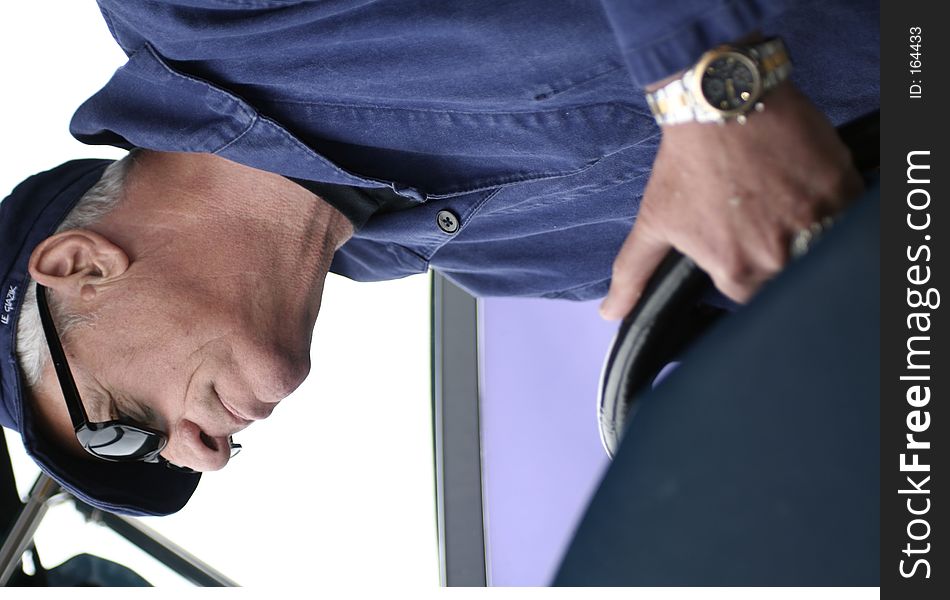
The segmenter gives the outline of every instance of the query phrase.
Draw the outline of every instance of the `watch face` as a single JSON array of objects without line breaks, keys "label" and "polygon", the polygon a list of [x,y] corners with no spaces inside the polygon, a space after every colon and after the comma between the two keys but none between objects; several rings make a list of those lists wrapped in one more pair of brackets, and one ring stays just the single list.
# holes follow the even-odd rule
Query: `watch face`
[{"label": "watch face", "polygon": [[757,100],[760,89],[760,77],[756,66],[752,60],[738,52],[726,52],[714,56],[702,66],[700,85],[703,97],[714,109],[726,113],[743,113]]}]

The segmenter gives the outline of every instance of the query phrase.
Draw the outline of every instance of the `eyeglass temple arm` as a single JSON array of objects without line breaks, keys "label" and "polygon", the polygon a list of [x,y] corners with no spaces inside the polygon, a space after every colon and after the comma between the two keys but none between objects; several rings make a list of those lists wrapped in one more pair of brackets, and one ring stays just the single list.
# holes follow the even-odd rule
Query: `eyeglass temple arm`
[{"label": "eyeglass temple arm", "polygon": [[80,399],[79,393],[67,362],[65,353],[57,333],[48,304],[46,290],[41,284],[37,283],[36,287],[37,303],[42,324],[53,364],[56,371],[69,412],[74,430],[78,431],[88,419],[87,415]]}]

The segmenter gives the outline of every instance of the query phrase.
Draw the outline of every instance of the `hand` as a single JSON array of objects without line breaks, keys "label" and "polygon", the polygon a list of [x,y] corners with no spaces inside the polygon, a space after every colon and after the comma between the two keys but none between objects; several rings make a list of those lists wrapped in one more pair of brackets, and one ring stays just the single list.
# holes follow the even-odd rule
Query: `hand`
[{"label": "hand", "polygon": [[745,302],[785,265],[789,257],[789,246],[796,233],[838,212],[861,192],[863,185],[849,153],[829,121],[787,81],[766,96],[764,112],[750,114],[746,124],[683,123],[664,127],[663,135],[635,225],[615,259],[610,290],[600,309],[604,319],[621,319],[631,310],[656,267],[672,246],[690,257],[713,278],[716,287],[735,301]]}]

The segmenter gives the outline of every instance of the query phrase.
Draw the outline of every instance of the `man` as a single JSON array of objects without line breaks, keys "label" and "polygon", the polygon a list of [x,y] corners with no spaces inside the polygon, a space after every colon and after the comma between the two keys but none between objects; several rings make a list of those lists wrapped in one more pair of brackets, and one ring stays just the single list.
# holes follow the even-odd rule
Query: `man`
[{"label": "man", "polygon": [[[162,514],[181,508],[197,484],[197,476],[161,465],[211,471],[227,463],[232,435],[269,411],[306,376],[309,341],[328,270],[359,280],[396,278],[435,268],[475,294],[584,299],[607,295],[602,314],[617,319],[631,308],[653,268],[671,246],[695,258],[726,295],[742,302],[786,263],[790,241],[840,211],[861,185],[831,127],[877,106],[877,13],[874,4],[781,7],[755,2],[692,3],[550,2],[444,3],[421,7],[414,2],[259,3],[101,2],[103,15],[130,60],[73,118],[71,131],[81,141],[139,150],[104,174],[104,162],[72,162],[26,181],[0,206],[3,376],[3,423],[22,432],[27,449],[44,469],[85,500],[118,512]],[[59,337],[67,351],[62,359],[46,357]],[[736,48],[702,53],[728,41]],[[46,305],[55,316],[41,323]]]}]

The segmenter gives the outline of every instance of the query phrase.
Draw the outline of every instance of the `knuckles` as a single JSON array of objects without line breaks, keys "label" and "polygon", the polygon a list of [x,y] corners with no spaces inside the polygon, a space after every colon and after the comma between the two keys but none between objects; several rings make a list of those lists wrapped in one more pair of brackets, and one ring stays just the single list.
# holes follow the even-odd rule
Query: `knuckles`
[{"label": "knuckles", "polygon": [[759,257],[759,261],[767,275],[771,276],[776,274],[784,267],[788,260],[789,255],[788,248],[788,236],[781,232],[774,232],[761,252]]},{"label": "knuckles", "polygon": [[731,252],[720,257],[718,267],[713,269],[718,275],[718,279],[731,282],[736,285],[742,285],[752,279],[756,270],[750,256],[738,252]]}]

